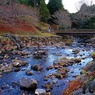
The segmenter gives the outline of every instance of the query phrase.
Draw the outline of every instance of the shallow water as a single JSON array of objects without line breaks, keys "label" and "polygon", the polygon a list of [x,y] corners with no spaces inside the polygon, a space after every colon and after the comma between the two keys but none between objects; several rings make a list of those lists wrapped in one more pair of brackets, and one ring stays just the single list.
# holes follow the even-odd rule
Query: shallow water
[{"label": "shallow water", "polygon": [[[74,79],[73,75],[78,75],[80,74],[80,70],[90,61],[93,59],[88,55],[93,51],[93,48],[87,46],[83,46],[83,44],[81,43],[83,43],[81,39],[79,39],[73,38],[76,40],[74,42],[71,46],[67,47],[62,47],[58,48],[54,47],[42,47],[47,50],[48,55],[46,59],[34,59],[32,54],[33,50],[33,47],[29,48],[30,49],[25,49],[26,51],[31,52],[30,56],[29,58],[25,57],[26,58],[21,58],[21,60],[26,60],[28,64],[29,65],[21,68],[24,69],[22,68],[28,69],[32,66],[30,65],[37,64],[41,66],[44,66],[44,68],[40,73],[33,71],[34,75],[30,76],[28,76],[24,73],[27,72],[22,70],[18,72],[14,72],[8,73],[3,74],[2,78],[0,78],[0,88],[3,85],[7,85],[7,86],[4,90],[0,91],[0,95],[21,95],[22,92],[24,92],[20,90],[19,86],[12,84],[12,82],[20,82],[18,81],[22,78],[20,77],[30,77],[36,79],[38,82],[38,88],[42,88],[41,85],[47,82],[43,81],[44,76],[55,72],[55,69],[47,70],[46,71],[46,67],[53,64],[54,60],[63,56],[66,56],[68,58],[72,58],[76,56],[72,53],[73,48],[79,49],[80,51],[77,55],[78,58],[82,57],[84,59],[81,61],[81,65],[79,64],[75,64],[72,66],[67,67],[70,71],[68,73],[68,77],[66,78],[61,79],[63,80],[58,80],[57,84],[54,85],[52,90],[51,91],[51,95],[59,95],[63,92],[61,91],[66,88],[66,83],[67,85],[68,81]],[[28,93],[27,95],[33,95],[33,94]],[[11,61],[11,56],[9,60],[8,58],[8,61]],[[74,73],[72,73],[70,72],[74,71]],[[48,80],[48,81],[52,81],[50,80],[52,79]]]}]

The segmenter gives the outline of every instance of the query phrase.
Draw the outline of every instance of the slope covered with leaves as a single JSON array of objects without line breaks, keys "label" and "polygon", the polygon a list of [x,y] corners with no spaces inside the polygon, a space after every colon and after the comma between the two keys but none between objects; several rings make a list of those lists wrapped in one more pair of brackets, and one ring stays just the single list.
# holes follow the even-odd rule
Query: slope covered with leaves
[{"label": "slope covered with leaves", "polygon": [[25,5],[21,4],[18,3],[13,0],[14,1],[10,0],[3,0],[3,1],[1,0],[0,3],[0,33],[4,33],[8,32],[13,33],[18,33],[22,34],[23,31],[23,34],[27,34],[27,33],[31,34],[35,34],[39,31],[35,28],[36,23],[39,21],[38,18],[39,13],[37,9],[36,8],[32,8]]}]

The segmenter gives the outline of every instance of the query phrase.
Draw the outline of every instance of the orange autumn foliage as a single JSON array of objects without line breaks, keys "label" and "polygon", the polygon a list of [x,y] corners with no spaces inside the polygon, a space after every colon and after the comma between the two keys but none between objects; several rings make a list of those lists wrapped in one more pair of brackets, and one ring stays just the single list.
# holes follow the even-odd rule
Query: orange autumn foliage
[{"label": "orange autumn foliage", "polygon": [[62,95],[72,95],[72,93],[75,89],[76,90],[81,87],[82,84],[83,83],[78,80],[74,80],[70,82],[69,82],[66,89],[63,91]]},{"label": "orange autumn foliage", "polygon": [[3,25],[0,21],[0,32],[1,30],[4,34],[4,32],[15,33],[18,31],[19,32],[34,32],[34,34],[36,30],[37,31],[35,27],[31,25],[30,25],[23,21],[24,22],[19,23],[15,23],[15,25],[13,27],[10,23],[10,26],[9,23],[3,23]]}]

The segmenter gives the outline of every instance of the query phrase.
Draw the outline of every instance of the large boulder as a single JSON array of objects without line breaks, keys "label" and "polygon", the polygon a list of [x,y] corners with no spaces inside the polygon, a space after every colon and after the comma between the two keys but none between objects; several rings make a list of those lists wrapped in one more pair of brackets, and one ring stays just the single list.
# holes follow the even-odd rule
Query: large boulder
[{"label": "large boulder", "polygon": [[35,90],[37,87],[37,81],[35,79],[22,77],[20,80],[20,85],[21,89],[30,90]]}]

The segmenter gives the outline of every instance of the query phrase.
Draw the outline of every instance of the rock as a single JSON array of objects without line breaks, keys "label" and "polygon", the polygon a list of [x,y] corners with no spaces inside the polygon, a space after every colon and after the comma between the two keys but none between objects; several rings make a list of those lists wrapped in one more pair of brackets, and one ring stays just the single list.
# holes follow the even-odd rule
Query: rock
[{"label": "rock", "polygon": [[21,64],[21,66],[26,66],[27,64],[27,62],[26,61],[22,61]]},{"label": "rock", "polygon": [[92,72],[95,71],[95,61],[93,60],[87,64],[83,69],[84,70],[87,72],[90,71]]},{"label": "rock", "polygon": [[46,95],[51,95],[51,93],[49,92],[47,92]]},{"label": "rock", "polygon": [[35,90],[37,87],[37,81],[35,79],[22,77],[20,80],[20,85],[21,89],[31,90]]},{"label": "rock", "polygon": [[10,65],[6,64],[4,65],[6,66],[2,65],[2,68],[1,66],[0,71],[5,72],[11,72],[12,70],[12,66],[9,64]]},{"label": "rock", "polygon": [[38,71],[39,67],[37,64],[33,64],[35,65],[31,66],[31,69],[35,70],[33,71]]},{"label": "rock", "polygon": [[73,58],[71,59],[74,63],[78,63],[81,62],[82,59],[80,58]]},{"label": "rock", "polygon": [[21,66],[20,62],[14,62],[13,65],[15,67],[20,67]]},{"label": "rock", "polygon": [[75,78],[79,76],[80,75],[75,74],[77,75],[73,75],[74,78],[75,76]]},{"label": "rock", "polygon": [[49,77],[48,76],[44,76],[44,81],[47,81]]},{"label": "rock", "polygon": [[94,51],[90,54],[93,59],[95,59],[95,51]]},{"label": "rock", "polygon": [[35,65],[31,66],[31,70],[32,69],[35,71],[39,71],[43,70],[43,66],[38,66],[37,64],[33,64]]},{"label": "rock", "polygon": [[56,84],[58,81],[59,80],[53,79],[52,82],[54,84]]},{"label": "rock", "polygon": [[39,71],[43,70],[43,66],[39,66],[38,68],[38,72]]},{"label": "rock", "polygon": [[54,68],[54,66],[52,65],[50,66],[49,66],[45,69],[49,70]]},{"label": "rock", "polygon": [[20,71],[20,68],[16,68],[18,67],[14,68],[15,73],[16,72]]},{"label": "rock", "polygon": [[81,70],[80,72],[81,76],[82,74],[86,74],[86,71],[85,70]]},{"label": "rock", "polygon": [[59,73],[55,73],[54,76],[59,79],[62,79],[64,77]]},{"label": "rock", "polygon": [[95,78],[94,80],[90,82],[89,87],[90,88],[88,88],[90,93],[93,93],[95,90]]},{"label": "rock", "polygon": [[44,87],[45,88],[47,92],[51,90],[53,85],[51,84],[53,83],[49,82],[45,84],[41,87]]},{"label": "rock", "polygon": [[39,88],[35,90],[35,94],[40,95],[46,95],[46,90],[42,89],[39,89]]},{"label": "rock", "polygon": [[71,51],[75,54],[79,53],[79,50],[75,49],[74,49]]},{"label": "rock", "polygon": [[33,73],[29,70],[27,70],[26,73],[28,75],[33,75]]},{"label": "rock", "polygon": [[72,95],[83,95],[83,93],[81,92],[83,92],[81,88],[72,92]]}]

